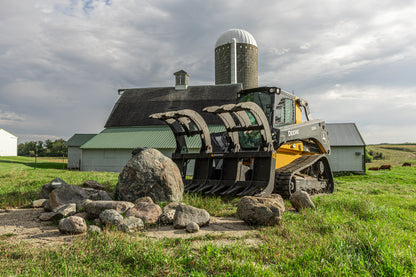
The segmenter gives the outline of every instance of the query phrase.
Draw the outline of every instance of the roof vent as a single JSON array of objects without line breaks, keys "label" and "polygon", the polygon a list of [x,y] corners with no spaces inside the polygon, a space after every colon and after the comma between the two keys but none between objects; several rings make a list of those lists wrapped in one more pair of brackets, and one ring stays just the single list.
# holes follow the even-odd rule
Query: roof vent
[{"label": "roof vent", "polygon": [[179,71],[174,73],[175,79],[175,90],[186,90],[189,84],[189,74],[183,70],[181,70]]}]

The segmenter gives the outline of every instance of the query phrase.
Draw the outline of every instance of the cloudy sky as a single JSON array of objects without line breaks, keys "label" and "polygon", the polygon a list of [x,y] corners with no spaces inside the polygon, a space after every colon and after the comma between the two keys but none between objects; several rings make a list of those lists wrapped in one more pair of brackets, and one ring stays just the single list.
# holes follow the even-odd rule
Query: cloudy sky
[{"label": "cloudy sky", "polygon": [[416,1],[373,0],[359,1],[337,0],[307,1],[294,0],[288,1],[275,0],[255,1],[229,0],[194,1],[172,0],[167,1],[117,0],[2,0],[0,12],[0,127],[19,136],[19,142],[61,138],[67,139],[75,133],[96,133],[101,131],[114,104],[118,98],[117,89],[137,87],[174,86],[173,72],[182,69],[189,72],[191,85],[214,84],[214,44],[222,33],[231,28],[245,29],[254,36],[259,47],[259,85],[274,85],[292,92],[308,101],[314,118],[321,118],[329,122],[355,122],[367,144],[386,142],[416,142]]}]

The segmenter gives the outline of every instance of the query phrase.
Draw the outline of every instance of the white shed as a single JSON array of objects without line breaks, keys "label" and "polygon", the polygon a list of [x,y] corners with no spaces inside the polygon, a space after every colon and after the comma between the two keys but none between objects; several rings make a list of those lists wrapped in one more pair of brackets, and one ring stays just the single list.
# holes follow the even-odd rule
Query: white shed
[{"label": "white shed", "polygon": [[366,169],[365,166],[365,143],[355,123],[326,123],[331,148],[331,152],[328,156],[329,161],[333,172],[351,172],[364,173]]},{"label": "white shed", "polygon": [[5,130],[1,128],[0,129],[0,156],[17,156],[17,151],[18,137]]}]

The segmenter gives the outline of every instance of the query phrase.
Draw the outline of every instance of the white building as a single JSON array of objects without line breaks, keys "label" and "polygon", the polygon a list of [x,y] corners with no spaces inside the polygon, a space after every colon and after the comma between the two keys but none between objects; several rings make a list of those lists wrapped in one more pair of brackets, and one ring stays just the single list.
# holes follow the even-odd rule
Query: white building
[{"label": "white building", "polygon": [[17,156],[17,145],[18,137],[1,128],[0,129],[0,156]]}]

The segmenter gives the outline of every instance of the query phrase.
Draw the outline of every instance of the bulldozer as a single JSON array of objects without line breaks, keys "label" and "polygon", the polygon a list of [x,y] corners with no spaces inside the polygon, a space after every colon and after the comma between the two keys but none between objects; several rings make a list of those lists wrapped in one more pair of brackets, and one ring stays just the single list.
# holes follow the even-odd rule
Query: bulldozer
[{"label": "bulldozer", "polygon": [[[176,144],[176,149],[171,158],[178,166],[184,182],[185,191],[197,193],[231,196],[263,196],[275,193],[279,194],[284,198],[288,198],[299,189],[311,194],[322,193],[332,193],[334,189],[334,182],[332,172],[326,154],[330,154],[330,146],[325,121],[317,119],[312,119],[308,105],[306,101],[277,87],[261,87],[238,91],[237,103],[205,107],[202,112],[214,114],[220,118],[224,126],[224,132],[211,133],[203,117],[197,111],[186,109],[150,114],[151,118],[162,120],[169,126],[175,136]],[[188,150],[187,141],[194,136],[199,136],[201,146],[199,152],[191,154]],[[193,166],[192,173],[188,174],[191,163]]]}]

